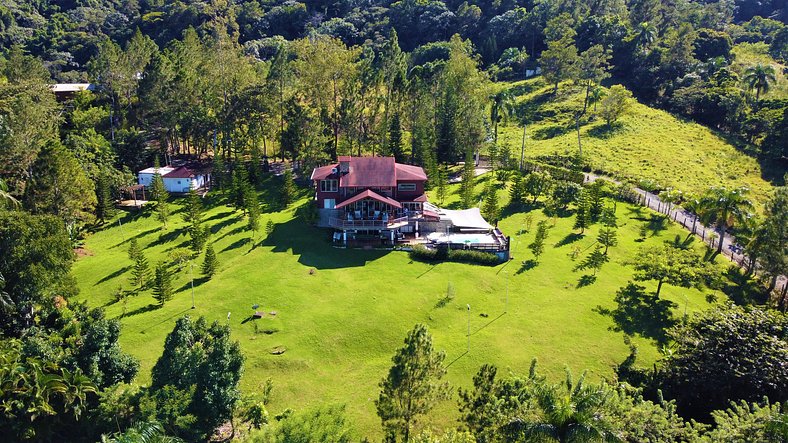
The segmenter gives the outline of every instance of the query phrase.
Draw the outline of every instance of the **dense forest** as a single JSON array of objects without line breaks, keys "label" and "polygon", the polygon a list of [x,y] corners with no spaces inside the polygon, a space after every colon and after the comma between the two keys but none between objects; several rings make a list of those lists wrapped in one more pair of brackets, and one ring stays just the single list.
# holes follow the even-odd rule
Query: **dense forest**
[{"label": "dense forest", "polygon": [[[429,331],[417,325],[395,356],[376,405],[388,441],[451,442],[540,441],[717,441],[788,442],[788,322],[784,314],[786,291],[771,299],[779,276],[788,273],[785,176],[788,166],[788,97],[771,94],[788,63],[788,8],[784,0],[522,0],[473,1],[403,0],[393,2],[233,0],[1,0],[0,9],[0,438],[10,441],[205,441],[224,425],[259,429],[270,422],[280,426],[254,435],[255,441],[350,441],[341,408],[324,407],[310,415],[299,412],[269,418],[265,407],[271,384],[261,398],[242,396],[238,388],[244,360],[228,326],[185,317],[177,321],[145,388],[133,384],[140,364],[119,347],[120,321],[106,317],[102,308],[69,302],[78,291],[70,271],[80,242],[116,215],[115,202],[141,169],[179,159],[213,166],[213,184],[232,205],[255,217],[263,171],[273,162],[287,163],[276,204],[287,206],[295,197],[293,178],[341,155],[385,155],[426,168],[433,191],[444,192],[449,167],[463,162],[462,202],[473,204],[473,161],[482,155],[493,169],[521,174],[524,162],[519,146],[498,145],[498,125],[510,120],[525,128],[532,121],[555,117],[517,102],[509,85],[537,73],[550,89],[545,101],[571,87],[584,97],[571,114],[570,132],[601,118],[611,127],[632,99],[710,127],[770,171],[775,191],[757,218],[743,214],[753,206],[735,191],[716,199],[713,189],[697,202],[707,222],[733,231],[747,243],[769,294],[761,307],[723,307],[671,328],[671,358],[651,371],[635,368],[636,352],[615,368],[621,383],[588,383],[582,377],[551,385],[533,366],[528,377],[500,376],[494,366],[482,366],[468,391],[460,390],[461,430],[439,435],[410,436],[412,422],[445,396],[443,355],[433,349]],[[195,257],[207,248],[201,201],[192,193],[184,216]],[[588,166],[581,153],[540,159],[543,169],[568,177]],[[735,67],[735,45],[754,44],[774,62]],[[50,89],[55,83],[91,83],[95,88],[60,101]],[[154,188],[151,209],[166,228],[170,214],[166,192]],[[163,303],[171,292],[168,270],[161,266],[149,277]],[[140,287],[150,269],[133,242],[128,249]],[[566,179],[564,209],[585,194]],[[643,279],[682,281],[686,263],[677,263],[669,276]],[[204,264],[209,279],[215,257]],[[410,395],[418,405],[402,406]]]}]

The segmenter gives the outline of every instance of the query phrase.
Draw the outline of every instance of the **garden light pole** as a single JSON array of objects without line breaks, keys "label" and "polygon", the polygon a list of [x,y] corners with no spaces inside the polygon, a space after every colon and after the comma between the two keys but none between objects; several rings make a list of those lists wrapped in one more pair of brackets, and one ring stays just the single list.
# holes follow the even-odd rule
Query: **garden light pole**
[{"label": "garden light pole", "polygon": [[191,309],[195,309],[194,287],[193,280],[193,261],[189,260],[190,266],[190,272],[191,288],[192,304]]},{"label": "garden light pole", "polygon": [[470,316],[471,308],[469,304],[467,304],[467,310],[468,314],[467,323],[467,352],[471,351],[470,350]]}]

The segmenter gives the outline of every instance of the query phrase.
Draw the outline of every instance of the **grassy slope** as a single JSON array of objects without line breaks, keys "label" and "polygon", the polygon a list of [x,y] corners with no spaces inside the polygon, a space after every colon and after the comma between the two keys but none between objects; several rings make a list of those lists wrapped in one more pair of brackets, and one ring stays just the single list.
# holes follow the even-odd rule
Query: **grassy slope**
[{"label": "grassy slope", "polygon": [[[770,192],[771,185],[762,178],[760,166],[755,159],[742,153],[724,139],[704,126],[682,120],[662,111],[637,103],[632,106],[631,111],[609,130],[601,119],[581,125],[581,136],[584,155],[594,168],[634,180],[649,179],[661,185],[695,193],[701,192],[711,186],[746,186],[752,190],[754,199],[763,204]],[[578,149],[577,136],[572,118],[573,113],[582,108],[582,89],[567,84],[560,87],[557,98],[551,97],[552,88],[545,85],[540,78],[511,84],[519,106],[526,106],[534,116],[529,122],[525,152],[526,157],[556,153],[574,155]],[[499,141],[509,146],[515,158],[519,159],[522,140],[522,127],[512,123],[499,129]]]},{"label": "grassy slope", "polygon": [[[176,275],[177,295],[161,309],[148,308],[153,301],[149,290],[131,299],[127,308],[132,315],[123,318],[122,347],[142,361],[138,383],[148,383],[150,368],[161,353],[164,338],[181,315],[201,315],[224,322],[229,311],[234,339],[239,340],[247,360],[241,388],[252,395],[270,376],[276,385],[271,413],[321,402],[344,402],[361,435],[380,436],[374,404],[378,391],[377,384],[389,367],[391,356],[413,324],[424,321],[433,333],[436,347],[447,352],[448,378],[454,386],[468,386],[477,368],[487,361],[520,374],[526,372],[531,359],[538,356],[542,370],[557,376],[566,364],[576,371],[589,369],[593,377],[610,377],[613,366],[629,353],[621,332],[612,331],[613,320],[595,311],[596,306],[614,308],[613,294],[631,278],[632,270],[624,265],[641,244],[635,241],[644,222],[634,219],[640,210],[623,204],[618,204],[620,245],[610,250],[611,262],[602,269],[595,284],[577,289],[580,273],[571,271],[575,264],[568,256],[576,246],[587,252],[593,244],[597,226],[573,243],[555,246],[572,232],[573,218],[557,218],[541,263],[533,269],[522,270],[520,263],[532,257],[525,246],[532,241],[533,232],[513,236],[514,261],[494,267],[446,263],[435,266],[411,261],[405,252],[345,250],[330,247],[328,232],[306,226],[289,211],[263,215],[264,222],[271,218],[277,225],[270,237],[251,250],[243,219],[226,206],[213,207],[207,213],[220,263],[220,271],[210,282],[200,282],[195,289],[197,309],[191,310],[188,270]],[[87,254],[76,263],[74,273],[81,286],[81,296],[95,306],[104,305],[110,317],[121,314],[121,305],[110,301],[119,285],[128,286],[127,240],[136,236],[152,264],[165,257],[172,248],[187,246],[180,219],[174,220],[162,238],[155,218],[126,216],[122,231],[117,224],[90,237],[86,243]],[[676,302],[675,315],[679,317],[686,305],[691,312],[709,306],[702,291],[664,287],[662,297]],[[274,334],[254,333],[254,323],[244,321],[258,302],[265,311],[278,310],[277,318],[260,320],[261,329],[278,329]],[[456,399],[441,404],[429,420],[447,426],[456,420]],[[653,340],[637,337],[642,363],[648,364],[658,356]],[[505,233],[513,234],[522,226],[524,215],[518,212],[499,223]],[[444,308],[434,308],[450,281],[456,290],[456,298]],[[656,244],[682,231],[672,226],[647,239],[645,244]],[[471,304],[471,352],[465,356],[467,317],[465,306]],[[288,352],[277,357],[268,353],[274,346],[285,346]],[[509,310],[504,316],[505,294],[509,278]],[[544,216],[536,211],[534,224]]]}]

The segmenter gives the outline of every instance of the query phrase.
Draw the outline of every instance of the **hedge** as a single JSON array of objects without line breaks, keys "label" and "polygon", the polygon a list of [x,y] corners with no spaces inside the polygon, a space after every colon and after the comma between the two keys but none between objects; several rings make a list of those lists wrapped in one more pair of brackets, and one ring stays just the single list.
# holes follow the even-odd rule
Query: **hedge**
[{"label": "hedge", "polygon": [[454,250],[443,248],[430,249],[422,245],[415,245],[410,253],[410,257],[415,260],[432,262],[437,261],[449,261],[467,263],[473,263],[487,265],[496,265],[501,262],[497,255],[490,253],[474,250]]}]

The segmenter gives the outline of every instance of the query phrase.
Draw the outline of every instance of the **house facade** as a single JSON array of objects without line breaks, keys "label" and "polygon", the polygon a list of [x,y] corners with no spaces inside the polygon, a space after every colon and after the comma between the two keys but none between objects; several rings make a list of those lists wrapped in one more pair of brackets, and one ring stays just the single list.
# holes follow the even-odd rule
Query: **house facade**
[{"label": "house facade", "polygon": [[313,169],[311,177],[315,192],[315,201],[320,213],[319,225],[337,229],[345,241],[348,234],[374,235],[379,234],[393,240],[398,233],[417,232],[419,219],[425,216],[423,206],[427,199],[425,192],[426,174],[421,167],[396,163],[393,157],[362,157],[340,156],[338,162]]},{"label": "house facade", "polygon": [[176,167],[166,166],[157,168],[151,167],[138,172],[138,184],[142,185],[146,187],[150,187],[156,173],[161,174],[165,188],[169,193],[184,193],[188,192],[192,189],[199,189],[207,186],[210,181],[210,174],[203,172],[197,172],[185,166]]}]

